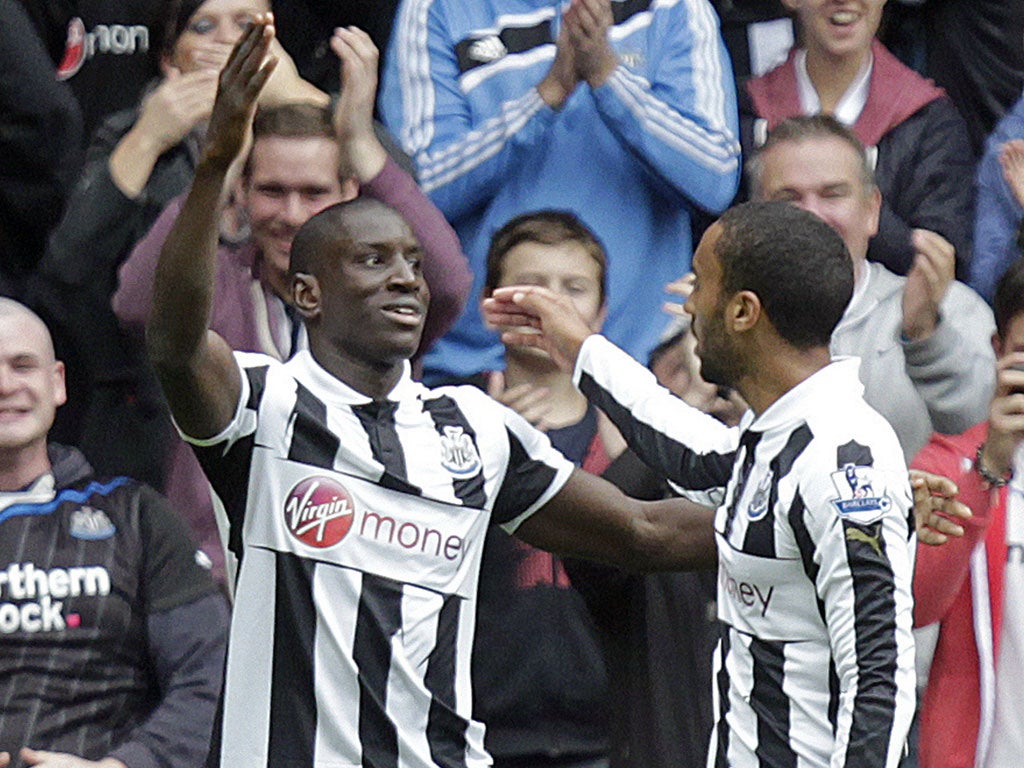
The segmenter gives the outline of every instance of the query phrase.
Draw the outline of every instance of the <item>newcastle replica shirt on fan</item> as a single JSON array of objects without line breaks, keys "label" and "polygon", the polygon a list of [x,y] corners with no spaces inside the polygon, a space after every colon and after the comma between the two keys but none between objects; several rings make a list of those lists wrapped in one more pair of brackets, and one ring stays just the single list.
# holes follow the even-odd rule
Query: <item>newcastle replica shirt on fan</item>
[{"label": "newcastle replica shirt on fan", "polygon": [[497,523],[510,532],[560,490],[573,468],[541,435],[517,415],[471,387],[429,389],[411,380],[408,369],[386,400],[371,401],[323,370],[306,350],[283,364],[263,355],[236,353],[244,386],[232,423],[213,440],[191,441],[229,516],[231,548],[241,557],[226,676],[219,763],[223,768],[361,766],[411,768],[490,765],[483,747],[483,726],[471,720],[470,664],[479,563],[487,525]]},{"label": "newcastle replica shirt on fan", "polygon": [[709,751],[708,766],[821,768],[897,766],[915,706],[911,579],[915,543],[910,491],[902,450],[891,427],[864,402],[855,359],[836,360],[784,394],[757,418],[749,410],[738,428],[730,429],[661,389],[649,372],[600,336],[592,336],[582,347],[575,376],[582,391],[612,418],[637,453],[696,500],[719,499],[715,522],[719,559],[718,608],[723,631],[716,656],[715,692],[716,724]]}]

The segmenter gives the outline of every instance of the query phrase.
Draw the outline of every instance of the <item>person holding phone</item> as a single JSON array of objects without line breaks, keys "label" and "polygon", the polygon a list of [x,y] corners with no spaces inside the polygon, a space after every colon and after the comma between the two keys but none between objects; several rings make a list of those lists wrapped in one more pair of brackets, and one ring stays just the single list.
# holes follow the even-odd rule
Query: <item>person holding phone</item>
[{"label": "person holding phone", "polygon": [[991,340],[996,353],[996,388],[989,407],[989,419],[958,436],[935,435],[913,462],[914,467],[947,475],[958,484],[961,500],[971,508],[974,517],[965,522],[966,535],[942,548],[919,547],[914,584],[916,626],[939,623],[939,637],[921,710],[920,767],[968,768],[974,766],[989,768],[1017,765],[1024,746],[1024,702],[1018,694],[1024,677],[1024,451],[1020,448],[1024,438],[1024,258],[1018,258],[999,282],[994,297],[996,332]]}]

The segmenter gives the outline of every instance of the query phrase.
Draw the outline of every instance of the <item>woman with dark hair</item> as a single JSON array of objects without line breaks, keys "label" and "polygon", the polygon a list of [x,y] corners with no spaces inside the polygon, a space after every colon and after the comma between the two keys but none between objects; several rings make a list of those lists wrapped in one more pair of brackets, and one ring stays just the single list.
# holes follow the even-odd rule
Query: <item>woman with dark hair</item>
[{"label": "woman with dark hair", "polygon": [[[159,65],[162,76],[149,87],[138,106],[109,115],[92,137],[84,170],[69,199],[62,220],[52,234],[28,300],[53,330],[59,353],[66,362],[75,408],[60,415],[55,430],[59,439],[81,447],[98,471],[130,474],[161,488],[162,456],[155,421],[163,411],[155,384],[147,373],[140,345],[123,334],[110,307],[118,267],[168,204],[190,185],[216,91],[218,74],[235,42],[257,14],[269,11],[268,0],[171,0],[160,28]],[[265,105],[304,100],[326,105],[329,96],[301,80],[283,48],[275,47],[278,66],[260,101]]]},{"label": "woman with dark hair", "polygon": [[[147,90],[139,106],[110,115],[95,133],[87,155],[85,169],[47,252],[45,264],[47,274],[65,284],[83,287],[99,279],[106,297],[111,293],[117,265],[145,233],[168,202],[186,189],[192,177],[205,125],[214,101],[218,74],[236,40],[255,14],[269,10],[267,0],[179,0],[170,3],[160,32],[159,65],[162,77]],[[326,95],[299,80],[293,68],[280,66],[265,99],[272,102],[293,98],[327,103]],[[283,64],[290,64],[280,48],[276,53]]]}]

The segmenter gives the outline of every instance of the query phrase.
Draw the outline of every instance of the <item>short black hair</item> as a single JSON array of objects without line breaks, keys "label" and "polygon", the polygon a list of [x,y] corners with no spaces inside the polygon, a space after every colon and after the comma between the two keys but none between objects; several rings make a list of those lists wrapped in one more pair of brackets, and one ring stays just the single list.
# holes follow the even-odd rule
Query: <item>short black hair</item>
[{"label": "short black hair", "polygon": [[596,235],[572,212],[562,210],[544,209],[519,215],[511,219],[496,232],[492,238],[486,261],[485,291],[488,296],[501,282],[505,256],[514,248],[523,243],[538,243],[544,245],[559,245],[566,242],[578,243],[599,266],[599,295],[602,306],[606,300],[607,258],[604,247]]},{"label": "short black hair", "polygon": [[722,269],[722,291],[725,297],[747,289],[758,296],[768,318],[783,340],[795,347],[803,349],[827,345],[852,296],[854,283],[852,260],[840,236],[821,219],[786,202],[748,202],[730,209],[718,220],[723,231],[714,248]]},{"label": "short black hair", "polygon": [[352,215],[366,211],[374,211],[378,213],[389,213],[401,218],[400,214],[392,207],[376,199],[367,197],[356,197],[354,199],[329,206],[312,217],[300,228],[293,239],[290,256],[289,272],[293,275],[300,274],[318,275],[324,267],[324,257],[330,254],[335,246],[348,236],[348,220]]},{"label": "short black hair", "polygon": [[993,300],[993,309],[997,332],[1000,337],[1004,339],[1011,323],[1015,317],[1024,312],[1024,255],[1014,261],[999,280],[996,287]]}]

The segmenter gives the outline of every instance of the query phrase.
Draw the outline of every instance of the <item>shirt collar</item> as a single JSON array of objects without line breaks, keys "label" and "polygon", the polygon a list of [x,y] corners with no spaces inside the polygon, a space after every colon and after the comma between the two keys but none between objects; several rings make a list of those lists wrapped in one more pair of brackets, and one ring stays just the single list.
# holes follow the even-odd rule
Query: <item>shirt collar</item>
[{"label": "shirt collar", "polygon": [[[870,55],[847,90],[836,105],[834,116],[838,121],[847,126],[853,125],[860,116],[866,104],[874,58]],[[805,115],[813,115],[821,112],[820,99],[806,70],[806,51],[802,49],[796,53],[794,64],[801,108]]]},{"label": "shirt collar", "polygon": [[46,472],[26,487],[16,491],[0,492],[0,510],[19,504],[37,504],[49,502],[55,497],[55,480],[52,472]]},{"label": "shirt collar", "polygon": [[[311,354],[310,350],[306,348],[299,351],[285,364],[291,373],[305,383],[311,384],[315,395],[328,404],[340,406],[362,405],[374,399],[357,391],[319,365]],[[423,386],[412,380],[410,363],[407,359],[403,364],[402,373],[398,381],[386,396],[387,400],[401,402],[418,394]]]},{"label": "shirt collar", "polygon": [[806,421],[808,416],[825,403],[832,404],[852,398],[862,398],[863,387],[858,374],[860,360],[855,357],[838,357],[784,394],[748,425],[751,430],[763,432],[781,428],[789,424]]}]

